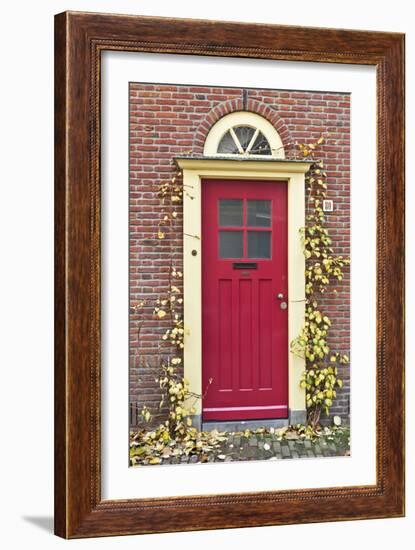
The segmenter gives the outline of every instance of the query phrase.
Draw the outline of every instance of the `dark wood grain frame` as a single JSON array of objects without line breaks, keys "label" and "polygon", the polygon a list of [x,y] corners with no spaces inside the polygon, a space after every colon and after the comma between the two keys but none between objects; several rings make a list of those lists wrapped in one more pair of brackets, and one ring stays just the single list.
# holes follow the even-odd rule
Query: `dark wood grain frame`
[{"label": "dark wood grain frame", "polygon": [[[55,209],[56,215],[55,255],[55,534],[69,538],[179,531],[404,516],[404,34],[389,33],[114,15],[64,12],[55,17]],[[100,353],[100,76],[101,52],[105,50],[114,50],[372,65],[377,69],[377,464],[376,485],[238,494],[106,501],[101,500]]]}]

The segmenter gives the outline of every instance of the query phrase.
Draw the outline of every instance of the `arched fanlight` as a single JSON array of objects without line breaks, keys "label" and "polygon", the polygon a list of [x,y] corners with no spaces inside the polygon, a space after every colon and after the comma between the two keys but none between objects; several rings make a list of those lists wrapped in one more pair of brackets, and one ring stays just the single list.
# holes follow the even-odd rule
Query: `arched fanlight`
[{"label": "arched fanlight", "polygon": [[211,128],[205,140],[204,151],[204,156],[221,156],[225,157],[238,156],[244,157],[255,156],[266,156],[283,159],[285,156],[283,144],[276,128],[267,120],[259,114],[247,111],[236,111],[224,116],[217,121]]}]

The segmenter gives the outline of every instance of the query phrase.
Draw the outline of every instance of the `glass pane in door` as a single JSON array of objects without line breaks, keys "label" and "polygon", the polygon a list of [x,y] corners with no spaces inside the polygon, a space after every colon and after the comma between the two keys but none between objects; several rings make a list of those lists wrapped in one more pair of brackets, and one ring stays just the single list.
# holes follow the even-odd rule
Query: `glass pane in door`
[{"label": "glass pane in door", "polygon": [[267,231],[248,231],[248,258],[271,258],[271,232]]},{"label": "glass pane in door", "polygon": [[243,231],[219,231],[219,257],[223,259],[230,258],[243,258]]},{"label": "glass pane in door", "polygon": [[247,219],[247,225],[251,227],[271,227],[271,200],[247,200],[247,210],[248,214]]},{"label": "glass pane in door", "polygon": [[239,227],[243,225],[243,201],[240,199],[220,199],[219,202],[219,226],[224,227]]}]

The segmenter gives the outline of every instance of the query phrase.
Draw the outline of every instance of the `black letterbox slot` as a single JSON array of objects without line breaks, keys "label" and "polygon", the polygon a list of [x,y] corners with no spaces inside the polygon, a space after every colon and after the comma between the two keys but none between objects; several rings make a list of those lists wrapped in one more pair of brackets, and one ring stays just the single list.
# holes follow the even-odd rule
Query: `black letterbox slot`
[{"label": "black letterbox slot", "polygon": [[236,262],[238,263],[233,263],[233,268],[236,269],[257,269],[257,263],[253,262],[248,263],[244,262],[239,262],[241,263]]}]

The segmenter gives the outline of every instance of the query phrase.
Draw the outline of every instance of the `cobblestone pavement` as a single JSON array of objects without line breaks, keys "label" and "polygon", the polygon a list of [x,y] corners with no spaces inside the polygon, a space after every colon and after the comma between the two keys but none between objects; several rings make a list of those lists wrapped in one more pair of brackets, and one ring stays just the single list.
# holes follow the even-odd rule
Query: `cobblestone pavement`
[{"label": "cobblestone pavement", "polygon": [[[283,439],[279,441],[277,437],[271,434],[252,434],[248,436],[241,434],[230,434],[226,441],[222,443],[220,448],[210,452],[208,457],[203,461],[210,462],[224,462],[258,460],[269,460],[322,457],[344,456],[349,454],[348,437],[336,438],[323,436],[313,441],[306,439]],[[201,461],[198,456],[164,458],[162,464],[196,463]]]}]

